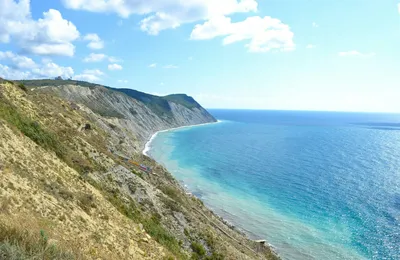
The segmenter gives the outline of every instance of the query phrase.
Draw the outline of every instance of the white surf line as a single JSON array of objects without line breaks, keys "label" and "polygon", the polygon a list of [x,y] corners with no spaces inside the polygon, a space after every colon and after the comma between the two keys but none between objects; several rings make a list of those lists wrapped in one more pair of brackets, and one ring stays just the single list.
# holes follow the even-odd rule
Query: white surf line
[{"label": "white surf line", "polygon": [[33,91],[44,89],[49,87],[53,87],[51,86],[45,86],[41,87],[33,88],[30,90]]},{"label": "white surf line", "polygon": [[142,152],[143,155],[149,156],[148,153],[149,149],[150,151],[150,146],[152,142],[159,133],[172,131],[180,129],[189,128],[193,127],[202,126],[206,125],[219,123],[223,121],[217,120],[217,122],[213,122],[200,124],[184,126],[162,130],[155,132],[147,142],[146,142],[144,150]]}]

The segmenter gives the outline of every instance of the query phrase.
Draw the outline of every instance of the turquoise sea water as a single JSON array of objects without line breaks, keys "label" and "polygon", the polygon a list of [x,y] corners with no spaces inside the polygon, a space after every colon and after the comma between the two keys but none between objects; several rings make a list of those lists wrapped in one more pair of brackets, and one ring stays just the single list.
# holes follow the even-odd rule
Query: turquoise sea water
[{"label": "turquoise sea water", "polygon": [[151,144],[149,154],[169,169],[192,193],[200,198],[217,213],[239,228],[248,233],[250,237],[267,239],[284,259],[400,259],[400,115],[314,112],[215,110],[210,111],[221,123],[159,133]]}]

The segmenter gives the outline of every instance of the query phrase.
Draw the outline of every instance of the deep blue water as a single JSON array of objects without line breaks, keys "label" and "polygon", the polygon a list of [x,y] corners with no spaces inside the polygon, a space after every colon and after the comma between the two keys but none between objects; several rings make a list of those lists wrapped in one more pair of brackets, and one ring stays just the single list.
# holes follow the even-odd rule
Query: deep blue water
[{"label": "deep blue water", "polygon": [[181,129],[158,134],[151,145],[150,155],[169,169],[194,194],[199,197],[218,214],[249,234],[253,238],[267,239],[284,259],[400,259],[400,115],[389,114],[271,111],[210,110],[221,123]]}]

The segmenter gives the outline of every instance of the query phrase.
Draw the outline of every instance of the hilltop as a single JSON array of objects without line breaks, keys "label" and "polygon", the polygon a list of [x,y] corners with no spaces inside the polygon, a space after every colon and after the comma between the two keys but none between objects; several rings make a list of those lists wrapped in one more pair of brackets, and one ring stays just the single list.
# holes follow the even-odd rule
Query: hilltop
[{"label": "hilltop", "polygon": [[[203,205],[199,199],[187,193],[166,169],[141,153],[145,143],[154,132],[173,127],[214,122],[214,118],[192,98],[182,94],[159,97],[128,89],[117,89],[85,82],[64,80],[8,81],[0,79],[0,259],[219,259],[278,259],[269,248],[250,240],[237,230],[231,227]],[[139,164],[146,165],[151,171],[140,169]]]}]

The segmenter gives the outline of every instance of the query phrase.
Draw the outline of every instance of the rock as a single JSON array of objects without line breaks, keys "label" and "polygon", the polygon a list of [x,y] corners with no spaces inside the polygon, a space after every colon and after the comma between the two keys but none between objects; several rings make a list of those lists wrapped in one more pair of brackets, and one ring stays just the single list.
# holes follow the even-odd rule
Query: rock
[{"label": "rock", "polygon": [[84,129],[87,130],[91,130],[92,128],[90,124],[88,123],[86,123]]},{"label": "rock", "polygon": [[150,240],[146,237],[142,238],[139,240],[142,242],[148,243],[149,241]]},{"label": "rock", "polygon": [[137,248],[137,253],[138,253],[143,256],[145,255],[145,252],[139,248]]}]

